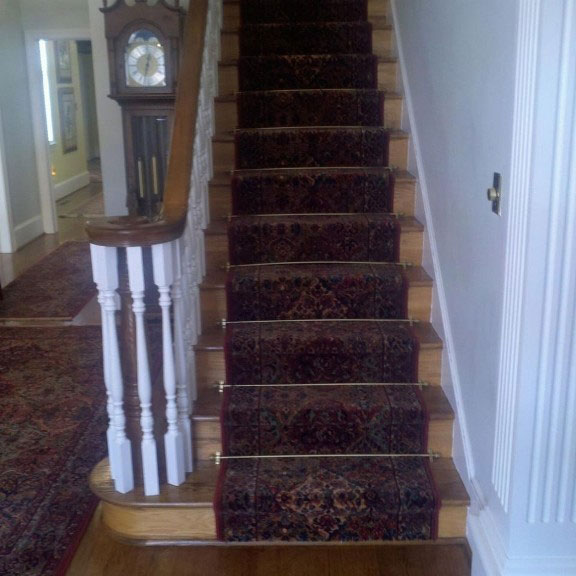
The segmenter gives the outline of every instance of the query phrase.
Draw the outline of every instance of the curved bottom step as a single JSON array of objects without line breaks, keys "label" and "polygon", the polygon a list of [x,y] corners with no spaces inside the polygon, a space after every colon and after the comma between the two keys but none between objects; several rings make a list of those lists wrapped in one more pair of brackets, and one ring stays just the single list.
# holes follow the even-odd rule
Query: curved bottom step
[{"label": "curved bottom step", "polygon": [[[186,482],[179,487],[162,485],[160,495],[153,497],[145,497],[142,488],[136,488],[132,493],[122,494],[115,491],[107,460],[103,460],[94,469],[90,478],[91,488],[102,501],[102,521],[114,537],[126,542],[143,545],[196,544],[219,544],[216,534],[216,520],[212,504],[216,487],[218,468],[213,462],[199,462],[195,472],[190,474]],[[441,458],[431,463],[435,484],[442,501],[439,517],[438,539],[463,538],[466,534],[466,517],[469,501],[465,488],[450,458]]]}]

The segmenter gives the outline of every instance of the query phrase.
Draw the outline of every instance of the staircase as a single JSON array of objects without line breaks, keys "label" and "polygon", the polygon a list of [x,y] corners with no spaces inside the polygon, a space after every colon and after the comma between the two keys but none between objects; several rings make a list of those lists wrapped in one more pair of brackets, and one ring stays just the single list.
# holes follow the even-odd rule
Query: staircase
[{"label": "staircase", "polygon": [[[213,505],[218,473],[212,455],[222,451],[220,416],[222,395],[218,384],[225,381],[224,331],[219,322],[228,317],[226,289],[228,263],[241,255],[228,254],[228,218],[231,213],[231,175],[236,159],[234,131],[238,125],[237,108],[239,40],[239,2],[225,0],[219,75],[219,95],[215,102],[216,116],[216,134],[213,139],[214,177],[209,187],[210,224],[206,231],[206,276],[200,288],[203,332],[196,347],[196,364],[198,396],[193,415],[194,457],[198,467],[180,487],[163,485],[159,496],[145,497],[140,488],[122,496],[114,490],[106,464],[100,465],[93,474],[92,486],[103,501],[103,521],[114,534],[123,539],[137,543],[212,542],[216,540],[216,522]],[[420,390],[429,417],[428,450],[440,456],[430,464],[437,492],[442,502],[439,514],[437,535],[439,539],[464,538],[466,532],[467,494],[451,459],[454,415],[440,385],[441,373],[442,343],[429,323],[433,281],[421,267],[424,226],[414,218],[416,182],[407,171],[409,135],[401,130],[402,98],[397,92],[398,68],[394,53],[394,32],[387,19],[388,7],[386,0],[370,0],[368,9],[374,52],[378,57],[378,88],[386,91],[383,114],[384,126],[390,130],[388,165],[393,166],[395,184],[392,204],[401,230],[398,252],[395,256],[398,262],[410,264],[403,273],[408,285],[407,317],[418,321],[412,328],[419,341],[418,370],[419,379],[428,384]]]}]

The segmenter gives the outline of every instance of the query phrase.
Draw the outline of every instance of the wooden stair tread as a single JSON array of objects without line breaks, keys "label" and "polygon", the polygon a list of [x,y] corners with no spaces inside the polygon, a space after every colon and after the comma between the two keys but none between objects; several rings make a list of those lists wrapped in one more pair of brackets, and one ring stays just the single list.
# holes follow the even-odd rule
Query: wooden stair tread
[{"label": "wooden stair tread", "polygon": [[[273,127],[257,128],[239,129],[222,132],[215,134],[212,138],[212,142],[223,142],[234,143],[234,133],[237,131],[250,131],[254,132],[261,131],[274,131],[291,130],[295,131],[300,130],[302,131],[318,129],[343,129],[356,128],[360,130],[366,128],[381,128],[381,126],[372,126],[368,127],[360,126],[297,126],[293,127]],[[409,134],[402,130],[389,129],[390,139],[393,140],[403,140],[409,138]],[[328,167],[315,167],[320,170]],[[359,170],[366,167],[357,167],[357,170]],[[330,166],[330,168],[335,169],[339,167]],[[297,169],[300,167],[289,167],[292,169]],[[242,172],[248,171],[250,170],[242,170]],[[251,169],[255,171],[260,169]],[[278,168],[282,169],[286,168]]]},{"label": "wooden stair tread", "polygon": [[[258,172],[261,170],[215,170],[214,174],[210,182],[210,186],[217,186],[219,187],[224,186],[229,187],[231,182],[232,175],[235,173],[240,174],[248,174]],[[395,178],[397,183],[413,183],[416,181],[416,177],[408,171],[403,169],[396,169],[394,172]],[[339,168],[329,167],[323,167],[322,170],[336,170]],[[281,170],[290,170],[290,168],[284,168]],[[298,170],[298,168],[294,168],[294,170]]]},{"label": "wooden stair tread", "polygon": [[[396,55],[393,51],[389,50],[377,56],[378,63],[395,63],[399,60]],[[218,65],[222,67],[234,67],[238,66],[239,58],[227,58],[219,61]],[[295,56],[291,54],[288,54],[284,56]],[[279,55],[273,54],[269,56],[277,56]],[[330,54],[320,54],[324,56],[324,55],[328,56]],[[257,55],[252,57],[258,57]]]},{"label": "wooden stair tread", "polygon": [[[209,271],[200,286],[200,290],[204,290],[225,289],[227,274],[226,270],[221,269],[219,270],[213,270]],[[410,266],[405,269],[404,272],[411,286],[426,286],[432,284],[432,279],[422,267],[418,266]]]},{"label": "wooden stair tread", "polygon": [[[218,468],[215,464],[209,461],[199,462],[195,471],[189,475],[186,481],[178,487],[167,484],[161,485],[159,496],[144,496],[143,487],[136,487],[133,491],[126,494],[122,494],[115,491],[113,482],[110,477],[109,461],[105,459],[95,467],[90,477],[90,484],[92,489],[101,500],[117,505],[144,509],[149,508],[212,508],[212,504],[217,480]],[[431,462],[431,467],[437,492],[442,500],[442,509],[450,507],[460,507],[469,505],[469,497],[451,458],[440,458]]]},{"label": "wooden stair tread", "polygon": [[[236,93],[230,93],[228,94],[220,95],[215,98],[215,102],[236,102]],[[402,100],[403,96],[399,93],[394,91],[386,90],[379,90],[385,93],[385,99]],[[316,89],[302,90],[295,89],[293,90],[274,90],[278,92],[288,92],[293,91],[297,92],[306,91],[316,91],[320,89]],[[339,89],[321,89],[324,91],[328,91],[332,90],[336,91],[340,90],[355,91],[363,91],[360,89],[357,90],[353,89]],[[275,92],[273,90],[269,90],[265,92]],[[250,91],[250,93],[255,93],[254,91]]]},{"label": "wooden stair tread", "polygon": [[[200,286],[200,290],[205,290],[224,289],[226,284],[227,272],[225,269],[218,269],[216,270],[209,270]],[[427,285],[432,283],[432,279],[424,269],[420,266],[409,266],[405,271],[407,277],[410,282],[415,285]]]},{"label": "wooden stair tread", "polygon": [[[430,420],[452,420],[454,417],[454,413],[441,387],[437,386],[426,386],[421,389],[421,393],[428,410]],[[220,417],[221,402],[222,394],[215,388],[202,389],[194,406],[193,420],[202,421],[219,421]]]},{"label": "wooden stair tread", "polygon": [[[400,224],[402,232],[422,232],[424,228],[423,224],[419,222],[416,218],[412,216],[398,215],[398,220]],[[211,221],[205,230],[206,234],[217,234],[221,233],[226,234],[226,228],[222,231],[221,224],[227,225],[228,217],[222,217],[220,218],[216,218]],[[246,217],[257,216],[268,216],[266,215],[255,214],[251,215],[241,215]],[[365,213],[350,213],[350,215],[360,215]],[[313,213],[306,213],[312,216],[316,214]],[[323,215],[330,215],[330,213],[320,214]],[[370,212],[365,215],[370,215]]]},{"label": "wooden stair tread", "polygon": [[[194,347],[197,351],[202,350],[209,351],[207,350],[222,351],[224,348],[224,329],[220,326],[210,326],[205,329],[203,333],[199,336],[198,342]],[[418,322],[413,325],[413,330],[419,341],[420,348],[442,348],[443,344],[441,339],[434,330],[430,323],[424,322]]]},{"label": "wooden stair tread", "polygon": [[[372,25],[372,30],[384,30],[393,31],[393,26],[388,23],[386,16],[380,16],[374,15],[369,17],[369,21]],[[241,27],[240,25],[237,26],[229,25],[223,27],[220,32],[223,34],[232,35],[238,35],[240,31]]]}]

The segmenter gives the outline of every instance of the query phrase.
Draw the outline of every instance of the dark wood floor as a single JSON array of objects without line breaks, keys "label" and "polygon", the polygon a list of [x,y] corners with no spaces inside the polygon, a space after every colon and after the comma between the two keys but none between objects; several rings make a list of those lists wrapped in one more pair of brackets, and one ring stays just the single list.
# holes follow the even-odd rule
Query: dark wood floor
[{"label": "dark wood floor", "polygon": [[102,528],[97,511],[66,576],[308,576],[470,576],[470,558],[466,542],[456,541],[444,544],[334,545],[225,547],[221,546],[195,547],[133,547],[114,541]]}]

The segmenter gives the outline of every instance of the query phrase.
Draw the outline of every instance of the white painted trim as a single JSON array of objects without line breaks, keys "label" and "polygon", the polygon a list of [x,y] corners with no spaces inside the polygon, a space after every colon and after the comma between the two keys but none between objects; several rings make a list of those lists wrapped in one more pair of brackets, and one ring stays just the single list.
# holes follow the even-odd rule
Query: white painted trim
[{"label": "white painted trim", "polygon": [[467,528],[467,537],[472,550],[473,558],[475,556],[487,576],[502,576],[507,559],[504,546],[495,521],[489,508],[486,508],[477,515],[468,517]]},{"label": "white painted trim", "polygon": [[46,124],[45,111],[43,101],[42,78],[38,43],[40,39],[53,40],[69,39],[74,40],[91,40],[90,29],[64,29],[62,30],[30,30],[25,32],[25,39],[27,58],[27,63],[30,91],[31,107],[37,171],[44,233],[56,233],[58,229],[54,192],[50,174],[50,162],[49,145],[47,140],[45,128]]},{"label": "white painted trim", "polygon": [[15,251],[15,241],[13,233],[12,220],[12,214],[9,193],[9,187],[6,163],[5,158],[5,147],[3,134],[2,115],[0,109],[0,253],[11,253]]},{"label": "white painted trim", "polygon": [[469,518],[467,535],[473,554],[480,563],[486,576],[576,576],[576,556],[558,557],[546,556],[530,557],[532,556],[511,557],[507,555],[498,531],[496,523],[489,509],[484,509],[480,515]]},{"label": "white painted trim", "polygon": [[54,194],[55,202],[82,188],[87,186],[90,182],[90,175],[88,171],[76,175],[69,179],[54,185]]},{"label": "white painted trim", "polygon": [[41,215],[37,215],[14,227],[15,248],[18,249],[22,247],[43,234],[43,224]]},{"label": "white painted trim", "polygon": [[[483,497],[474,479],[476,475],[472,449],[464,406],[459,368],[454,352],[455,348],[439,256],[437,247],[427,182],[424,170],[420,142],[418,132],[412,120],[415,116],[413,101],[409,84],[407,80],[406,62],[404,56],[402,34],[398,26],[397,0],[391,0],[391,8],[396,40],[396,46],[403,90],[405,108],[408,121],[410,125],[410,132],[417,172],[418,184],[424,211],[425,220],[424,224],[430,251],[433,269],[434,284],[439,306],[444,338],[444,347],[448,366],[442,365],[442,380],[443,386],[449,377],[454,391],[455,411],[458,419],[466,470],[465,480],[473,505],[476,509],[480,509],[484,506]],[[445,375],[448,367],[450,374]]]},{"label": "white painted trim", "polygon": [[515,95],[512,143],[512,156],[508,208],[509,216],[508,220],[501,339],[501,349],[499,361],[499,381],[496,416],[495,442],[492,472],[492,482],[505,512],[509,511],[509,506],[519,384],[519,371],[523,330],[522,315],[523,311],[528,239],[528,227],[531,187],[531,170],[534,144],[533,139],[536,98],[536,77],[538,66],[538,40],[540,29],[541,0],[527,0],[519,4]]},{"label": "white painted trim", "polygon": [[576,27],[576,0],[565,0],[564,4],[561,55],[557,85],[558,94],[553,146],[552,181],[549,197],[548,233],[544,263],[546,281],[539,347],[537,394],[534,417],[532,458],[530,464],[529,523],[562,524],[568,519],[575,523],[573,498],[576,491],[574,472],[576,465],[574,434],[574,419],[576,411],[576,397],[574,393],[574,379],[570,379],[570,374],[576,367],[574,356],[574,284],[576,245],[574,227],[576,223],[576,205],[573,187],[576,181],[576,84],[574,80],[573,69],[576,60],[574,34]]}]

